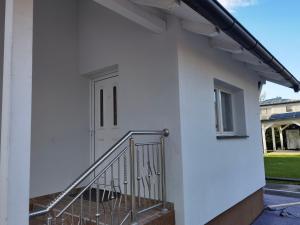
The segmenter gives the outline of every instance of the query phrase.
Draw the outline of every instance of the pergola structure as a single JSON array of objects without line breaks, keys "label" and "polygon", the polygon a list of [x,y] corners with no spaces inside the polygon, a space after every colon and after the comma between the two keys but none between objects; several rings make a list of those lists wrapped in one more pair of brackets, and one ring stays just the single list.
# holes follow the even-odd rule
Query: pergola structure
[{"label": "pergola structure", "polygon": [[284,149],[283,135],[283,131],[291,125],[296,125],[300,127],[300,112],[291,112],[293,113],[288,113],[276,114],[272,115],[268,120],[263,120],[261,121],[262,125],[262,132],[263,144],[264,152],[268,151],[267,150],[266,137],[266,133],[267,129],[271,128],[272,132],[272,146],[273,150],[277,150],[276,148],[276,144],[275,129],[278,129],[279,133],[281,150],[282,149]]}]

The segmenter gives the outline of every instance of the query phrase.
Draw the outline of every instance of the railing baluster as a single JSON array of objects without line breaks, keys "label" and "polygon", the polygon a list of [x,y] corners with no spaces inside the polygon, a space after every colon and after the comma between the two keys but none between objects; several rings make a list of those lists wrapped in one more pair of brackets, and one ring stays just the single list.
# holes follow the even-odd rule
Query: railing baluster
[{"label": "railing baluster", "polygon": [[99,203],[100,199],[99,200],[100,195],[99,197],[100,193],[98,192],[100,192],[99,183],[99,179],[97,180],[96,189],[96,225],[99,225],[100,221],[99,219],[100,219]]},{"label": "railing baluster", "polygon": [[121,179],[121,174],[120,161],[120,157],[118,157],[117,163],[118,173],[117,178],[118,182],[118,186],[120,187]]},{"label": "railing baluster", "polygon": [[111,183],[110,181],[111,189],[111,198],[112,210],[113,212],[114,206],[115,193],[114,188],[114,167],[112,163],[111,168]]},{"label": "railing baluster", "polygon": [[114,180],[114,165],[112,163],[111,168],[111,181]]},{"label": "railing baluster", "polygon": [[[111,224],[113,225],[114,223],[114,215],[115,203],[114,205],[115,198],[114,185],[114,181],[112,177],[111,184],[111,202],[110,200],[111,204]],[[112,169],[111,173],[113,173],[113,167],[111,167],[111,171]]]},{"label": "railing baluster", "polygon": [[[108,201],[109,199],[109,191],[108,189],[108,194],[106,189],[107,187],[107,183],[106,185],[107,177],[107,173],[105,170],[104,175],[104,188],[102,198],[102,203],[104,207],[105,210],[105,201]],[[107,216],[105,212],[104,218],[105,224],[106,222],[106,216]],[[105,197],[107,194],[107,199],[105,199]]]},{"label": "railing baluster", "polygon": [[89,220],[90,222],[92,218],[91,211],[91,205],[92,201],[91,203],[92,199],[92,189],[93,185],[91,185],[89,189],[89,202],[88,205],[89,203],[88,208],[89,213],[88,211]]},{"label": "railing baluster", "polygon": [[122,156],[119,156],[117,162],[118,169],[118,173],[117,178],[118,182],[117,186],[119,190],[119,193],[117,193],[117,197],[118,201],[116,201],[117,203],[117,209],[118,219],[118,223],[120,223],[121,219],[121,209],[122,197],[123,197],[121,186],[121,164],[120,157]]},{"label": "railing baluster", "polygon": [[142,145],[143,161],[143,167],[145,167],[145,151],[144,146],[146,145]]},{"label": "railing baluster", "polygon": [[104,186],[106,190],[107,180],[107,172],[105,170],[104,175]]},{"label": "railing baluster", "polygon": [[142,149],[143,165],[143,177],[142,181],[143,187],[143,201],[145,206],[146,204],[146,190],[145,179],[148,179],[144,176],[148,175],[145,173],[146,168],[145,165],[145,150],[144,146],[146,145],[142,145]]},{"label": "railing baluster", "polygon": [[83,224],[84,211],[83,206],[84,208],[83,203],[83,195],[81,195],[80,200],[80,225],[84,225]]},{"label": "railing baluster", "polygon": [[136,215],[136,205],[135,188],[135,178],[136,180],[135,173],[135,148],[134,139],[132,138],[129,139],[130,159],[130,172],[131,190],[131,225],[136,224],[137,224]]},{"label": "railing baluster", "polygon": [[162,188],[162,210],[164,211],[168,211],[168,209],[166,207],[166,180],[165,163],[165,139],[163,135],[160,140],[161,150],[161,170]]},{"label": "railing baluster", "polygon": [[151,145],[147,144],[147,160],[148,176],[148,183],[147,181],[148,187],[148,199],[149,197],[148,202],[151,198],[151,176],[152,172],[151,170],[150,155],[150,151],[149,146]]},{"label": "railing baluster", "polygon": [[64,213],[61,217],[61,225],[64,225],[65,223]]},{"label": "railing baluster", "polygon": [[153,192],[154,190],[153,195],[153,199],[156,200],[156,184],[155,186],[157,172],[155,162],[155,156],[154,145],[153,143],[151,147],[152,151],[152,158],[153,174]]},{"label": "railing baluster", "polygon": [[138,208],[142,207],[141,206],[141,179],[140,164],[140,148],[137,146],[136,156],[137,160],[136,159],[137,169],[137,173],[138,189]]},{"label": "railing baluster", "polygon": [[100,214],[98,212],[96,215],[96,225],[100,225]]},{"label": "railing baluster", "polygon": [[128,183],[127,170],[127,158],[126,153],[125,151],[124,158],[124,198],[125,206],[125,210],[127,210],[127,202],[128,188],[127,190],[128,186],[127,188]]},{"label": "railing baluster", "polygon": [[157,162],[157,182],[158,196],[158,200],[161,200],[161,181],[160,183],[161,179],[160,164],[160,152],[159,145],[156,145]]},{"label": "railing baluster", "polygon": [[72,204],[71,209],[71,224],[74,225],[74,204]]},{"label": "railing baluster", "polygon": [[53,218],[50,214],[47,219],[47,225],[53,225],[53,222],[52,224],[53,220]]},{"label": "railing baluster", "polygon": [[[104,203],[105,199],[106,190],[106,186],[104,183],[104,189],[102,191],[101,204],[103,208],[104,214],[104,224],[106,224],[106,214],[105,201]],[[103,174],[106,175],[106,173]]]}]

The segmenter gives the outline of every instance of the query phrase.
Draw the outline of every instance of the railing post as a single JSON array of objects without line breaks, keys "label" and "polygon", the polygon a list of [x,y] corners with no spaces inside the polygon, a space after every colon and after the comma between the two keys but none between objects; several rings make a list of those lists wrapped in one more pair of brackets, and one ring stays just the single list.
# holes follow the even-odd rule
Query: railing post
[{"label": "railing post", "polygon": [[61,220],[61,225],[65,225],[65,222],[64,215],[62,215]]},{"label": "railing post", "polygon": [[161,176],[162,182],[161,180],[162,186],[162,211],[167,212],[165,211],[169,211],[168,210],[166,206],[166,177],[165,160],[165,138],[163,135],[160,140],[161,148]]},{"label": "railing post", "polygon": [[84,225],[84,220],[83,222],[84,217],[84,213],[83,209],[84,211],[83,206],[84,202],[83,201],[83,195],[81,195],[80,200],[80,208],[79,223],[80,225]]},{"label": "railing post", "polygon": [[53,217],[51,216],[50,215],[47,219],[47,225],[52,225]]},{"label": "railing post", "polygon": [[136,212],[136,203],[135,190],[136,186],[135,177],[135,156],[136,154],[135,149],[135,145],[134,140],[132,137],[129,139],[130,157],[130,174],[131,198],[131,225],[137,225]]}]

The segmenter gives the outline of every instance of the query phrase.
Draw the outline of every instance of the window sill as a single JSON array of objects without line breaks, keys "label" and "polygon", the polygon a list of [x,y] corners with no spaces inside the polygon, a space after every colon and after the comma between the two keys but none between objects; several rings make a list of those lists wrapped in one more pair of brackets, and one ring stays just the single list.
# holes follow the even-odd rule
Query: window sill
[{"label": "window sill", "polygon": [[249,137],[250,136],[244,135],[219,135],[215,137],[219,140],[228,139],[245,139]]}]

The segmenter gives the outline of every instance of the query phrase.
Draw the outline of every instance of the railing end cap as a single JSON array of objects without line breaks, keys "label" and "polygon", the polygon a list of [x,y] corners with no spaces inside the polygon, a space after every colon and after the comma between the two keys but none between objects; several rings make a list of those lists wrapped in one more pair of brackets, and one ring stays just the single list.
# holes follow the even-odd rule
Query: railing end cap
[{"label": "railing end cap", "polygon": [[166,137],[167,137],[171,134],[170,133],[169,129],[164,129],[163,131],[163,135]]}]

